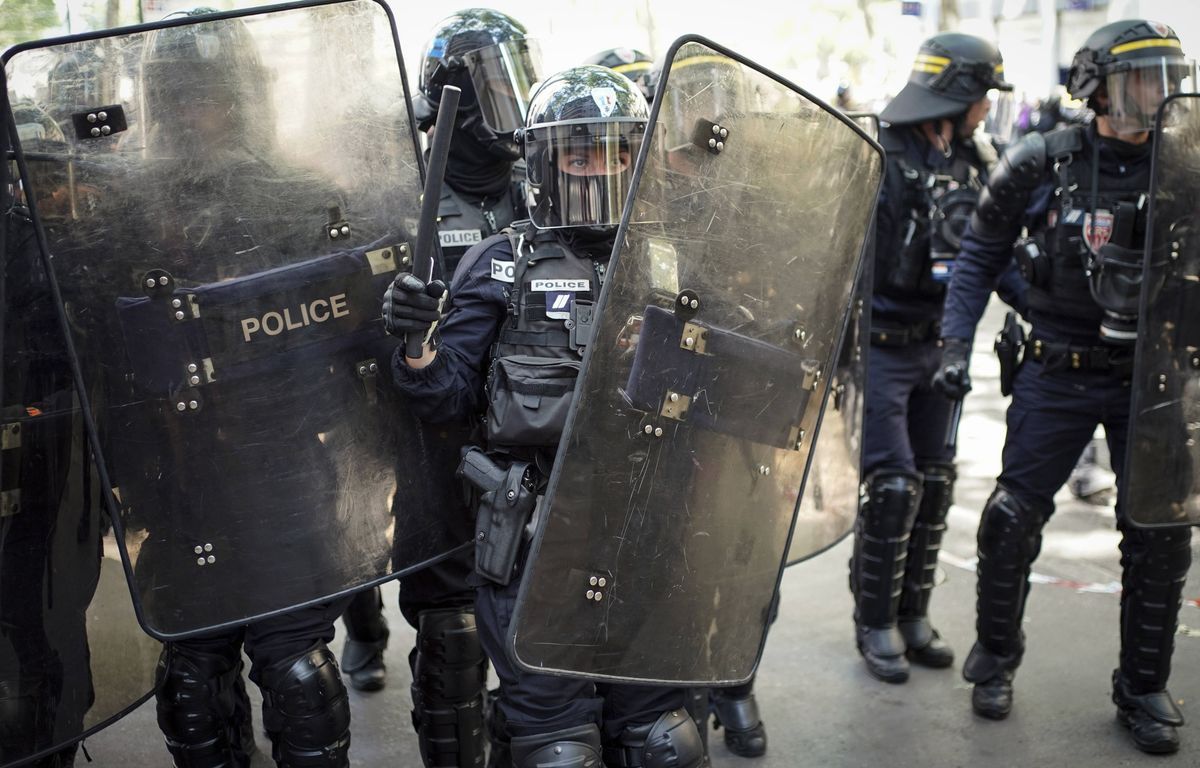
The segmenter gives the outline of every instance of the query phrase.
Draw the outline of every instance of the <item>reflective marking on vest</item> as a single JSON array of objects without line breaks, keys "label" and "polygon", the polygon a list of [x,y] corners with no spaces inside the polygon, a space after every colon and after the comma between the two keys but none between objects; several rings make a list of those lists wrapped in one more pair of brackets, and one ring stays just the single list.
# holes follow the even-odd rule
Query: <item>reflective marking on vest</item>
[{"label": "reflective marking on vest", "polygon": [[469,230],[445,230],[439,232],[439,239],[442,247],[455,247],[470,246],[481,242],[483,238],[482,231],[475,229]]},{"label": "reflective marking on vest", "polygon": [[493,258],[491,265],[491,277],[496,280],[512,284],[515,279],[515,263],[512,261],[500,261]]},{"label": "reflective marking on vest", "polygon": [[590,290],[590,279],[536,279],[531,281],[530,287],[533,292],[546,292],[546,317],[553,319],[570,319],[570,312],[576,292],[586,292]]}]

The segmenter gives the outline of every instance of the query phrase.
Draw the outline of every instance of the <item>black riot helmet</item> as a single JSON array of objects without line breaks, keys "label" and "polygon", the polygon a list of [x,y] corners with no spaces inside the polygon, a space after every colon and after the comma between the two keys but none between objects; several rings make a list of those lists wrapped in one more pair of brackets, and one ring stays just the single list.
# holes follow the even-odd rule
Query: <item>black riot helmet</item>
[{"label": "black riot helmet", "polygon": [[584,60],[584,64],[601,66],[611,69],[624,75],[636,83],[640,82],[653,66],[653,60],[651,56],[639,50],[631,48],[611,48],[593,55]]},{"label": "black riot helmet", "polygon": [[[249,147],[261,150],[271,142],[274,123],[269,95],[271,74],[262,63],[255,40],[242,20],[233,18],[159,29],[150,34],[143,49],[141,61],[141,86],[148,147],[156,153],[190,158],[212,148]],[[187,12],[189,18],[214,13],[209,8]]]},{"label": "black riot helmet", "polygon": [[[1110,23],[1096,30],[1076,53],[1069,72],[1067,90],[1074,99],[1088,99],[1088,105],[1099,115],[1107,115],[1111,126],[1117,133],[1134,133],[1151,129],[1158,105],[1168,96],[1179,91],[1182,80],[1191,74],[1191,69],[1184,55],[1179,38],[1170,26],[1149,20],[1135,19]],[[1107,93],[1108,104],[1098,104],[1093,97],[1099,93]]]},{"label": "black riot helmet", "polygon": [[515,160],[519,155],[512,141],[513,132],[524,124],[531,87],[539,79],[540,54],[536,43],[528,37],[525,27],[506,14],[485,8],[470,8],[458,12],[437,23],[425,49],[419,79],[418,93],[413,102],[417,128],[428,131],[435,120],[443,86],[452,84],[462,90],[456,118],[456,128],[467,133],[498,157]]},{"label": "black riot helmet", "polygon": [[880,113],[880,120],[893,124],[913,124],[959,116],[967,111],[970,105],[987,96],[990,89],[1011,95],[1012,85],[1004,81],[1003,58],[995,45],[977,36],[950,32],[937,34],[922,43],[906,85]]},{"label": "black riot helmet", "polygon": [[612,231],[619,222],[631,184],[633,166],[647,129],[649,109],[640,89],[626,77],[604,67],[586,65],[567,70],[547,79],[532,97],[526,128],[518,134],[526,159],[528,186],[533,201],[530,217],[538,229],[581,227],[597,232]]}]

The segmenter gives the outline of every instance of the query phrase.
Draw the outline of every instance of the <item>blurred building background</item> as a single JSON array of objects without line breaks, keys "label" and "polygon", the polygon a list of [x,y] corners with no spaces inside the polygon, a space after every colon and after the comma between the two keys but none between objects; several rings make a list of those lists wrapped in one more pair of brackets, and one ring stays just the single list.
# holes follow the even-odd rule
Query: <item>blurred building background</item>
[{"label": "blurred building background", "polygon": [[[1017,97],[1032,103],[1053,93],[1072,55],[1091,30],[1111,20],[1141,15],[1173,25],[1193,56],[1200,54],[1200,3],[1196,0],[800,0],[780,11],[780,4],[766,0],[748,0],[732,3],[709,0],[621,0],[601,4],[592,0],[498,0],[476,3],[507,12],[523,22],[540,40],[548,73],[573,65],[591,53],[616,46],[636,47],[658,56],[681,34],[698,33],[760,62],[831,102],[840,84],[849,85],[856,105],[875,109],[902,87],[921,38],[942,30],[964,31],[997,41],[1005,57],[1008,77],[1017,86]],[[24,40],[154,20],[201,4],[223,10],[259,4],[250,0],[0,0],[0,49]],[[393,7],[409,72],[414,74],[427,33],[436,21],[471,2],[394,0]]]}]

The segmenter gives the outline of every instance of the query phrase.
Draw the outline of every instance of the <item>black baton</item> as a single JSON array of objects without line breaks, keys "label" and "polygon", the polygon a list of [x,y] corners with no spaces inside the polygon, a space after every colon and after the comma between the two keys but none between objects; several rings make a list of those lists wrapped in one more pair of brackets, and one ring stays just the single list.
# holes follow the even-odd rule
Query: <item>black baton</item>
[{"label": "black baton", "polygon": [[[427,283],[432,279],[437,215],[449,148],[461,91],[457,86],[443,86],[432,139],[419,219],[412,269],[414,275]],[[422,356],[423,337],[420,332],[413,331],[406,334],[405,343],[405,357],[416,359]]]},{"label": "black baton", "polygon": [[956,452],[959,425],[961,420],[963,407],[963,399],[961,398],[953,401],[952,409],[946,432],[944,442],[945,448],[948,452],[952,453]]}]

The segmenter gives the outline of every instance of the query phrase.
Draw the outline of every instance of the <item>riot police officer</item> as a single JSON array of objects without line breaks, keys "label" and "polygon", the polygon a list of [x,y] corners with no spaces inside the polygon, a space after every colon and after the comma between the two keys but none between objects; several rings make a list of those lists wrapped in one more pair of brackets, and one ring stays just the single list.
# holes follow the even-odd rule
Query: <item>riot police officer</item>
[{"label": "riot police officer", "polygon": [[[470,461],[516,477],[511,494],[486,493],[479,499],[479,518],[496,520],[477,540],[475,585],[480,636],[501,682],[496,708],[504,718],[515,768],[553,763],[588,765],[604,764],[635,766],[698,766],[703,751],[693,721],[683,713],[684,690],[622,685],[599,686],[586,681],[530,673],[516,667],[504,648],[527,548],[522,533],[533,512],[533,501],[547,480],[580,360],[565,322],[576,302],[590,302],[598,295],[648,115],[645,99],[629,79],[601,67],[583,66],[549,77],[532,98],[522,140],[532,203],[531,222],[485,240],[466,254],[448,292],[438,280],[427,285],[411,274],[398,274],[384,301],[385,324],[393,333],[418,332],[427,341],[421,358],[396,357],[392,372],[423,418],[434,421],[488,411],[486,453],[467,454]],[[495,417],[506,404],[519,406],[517,419]]]},{"label": "riot police officer", "polygon": [[[1054,511],[1053,495],[1063,484],[1098,423],[1103,424],[1120,485],[1128,435],[1133,344],[1138,332],[1137,305],[1143,262],[1145,199],[1149,184],[1156,107],[1177,88],[1185,70],[1180,41],[1170,26],[1137,18],[1111,23],[1095,31],[1073,58],[1067,87],[1072,97],[1086,100],[1097,116],[1090,126],[1069,126],[1049,134],[1031,134],[1009,149],[992,175],[968,229],[946,305],[943,360],[934,385],[957,398],[971,389],[967,366],[970,340],[996,278],[1009,262],[1014,247],[1028,282],[1032,334],[1013,386],[1001,475],[980,519],[976,642],[962,670],[973,686],[972,707],[980,716],[1002,720],[1012,708],[1014,675],[1025,650],[1022,622],[1032,563],[1040,550],[1043,526]],[[1113,696],[1119,722],[1129,728],[1135,745],[1148,753],[1176,752],[1183,718],[1166,689],[1182,589],[1191,559],[1189,527],[1135,528],[1129,521],[1130,510],[1117,504],[1122,570],[1120,663],[1113,673]],[[1031,236],[1018,240],[1024,226]]]},{"label": "riot police officer", "polygon": [[[166,28],[148,35],[141,62],[148,153],[154,157],[146,177],[129,186],[139,194],[171,201],[170,216],[151,224],[137,219],[136,212],[156,208],[131,204],[108,221],[112,242],[135,242],[127,231],[157,228],[162,260],[186,278],[214,282],[235,274],[256,273],[278,265],[286,252],[312,253],[325,246],[319,229],[295,224],[306,215],[324,218],[334,193],[309,174],[288,174],[262,153],[273,146],[270,117],[262,113],[269,76],[250,31],[239,18]],[[263,693],[263,725],[273,744],[273,758],[279,766],[348,765],[350,708],[336,660],[329,646],[344,599],[292,610],[244,625],[171,642],[165,648],[158,664],[157,719],[176,766],[248,766],[254,748],[248,700],[241,683],[243,648],[251,661],[250,677]],[[262,413],[300,396],[313,408],[319,392],[283,382],[277,391],[264,392],[261,380],[251,387],[229,382],[227,392],[208,395],[206,413],[238,413],[241,418],[237,439],[222,439],[226,426],[203,422],[189,436],[190,442],[211,446],[211,455],[223,458],[204,467],[190,467],[170,456],[156,457],[164,474],[217,471],[207,481],[218,504],[243,504],[258,515],[236,523],[244,530],[261,517],[264,526],[274,520],[272,498],[293,499],[279,493],[279,482],[302,487],[317,508],[328,502],[336,483],[328,453],[315,433],[290,433],[281,437],[270,427],[252,423],[238,403]],[[134,576],[138,581],[171,580],[168,562],[152,534],[143,547]],[[264,241],[276,214],[291,221],[294,241],[285,243]],[[122,486],[140,482],[139,473],[118,462]],[[165,490],[161,509],[143,510],[164,517],[176,513]],[[220,262],[236,252],[241,258],[237,273]],[[304,555],[316,558],[326,543],[314,539]],[[243,498],[224,497],[226,484]],[[280,535],[274,528],[259,535]],[[304,475],[286,469],[303,467]]]},{"label": "riot police officer", "polygon": [[[522,24],[504,13],[484,8],[470,8],[456,12],[435,25],[425,49],[413,106],[418,130],[431,133],[445,85],[462,89],[438,209],[438,228],[445,275],[449,280],[463,254],[472,246],[524,216],[523,169],[516,164],[521,155],[511,136],[523,122],[531,85],[538,80],[540,52]],[[427,649],[414,692],[418,733],[428,733],[430,719],[420,715],[426,709],[454,720],[458,713],[481,711],[482,682],[456,687],[462,700],[453,705],[437,700],[418,701],[443,687],[439,676],[452,673],[434,661],[442,657],[439,636],[473,633],[473,618],[469,615],[474,595],[464,582],[472,567],[467,551],[401,579],[400,605],[403,615],[418,632],[417,647],[409,656],[415,674],[422,648]],[[385,683],[384,653],[389,635],[378,588],[359,594],[342,617],[348,632],[342,662],[354,688],[378,691]],[[470,517],[451,474],[470,429],[469,423],[427,431],[425,441],[435,473],[444,466],[444,482],[432,484],[445,490],[443,521],[450,529],[467,528],[463,538],[470,538]],[[474,668],[483,662],[482,651],[476,647],[462,663]],[[468,754],[482,749],[482,742],[473,747],[458,745]],[[430,612],[423,635],[420,629],[424,612]],[[422,749],[431,755],[432,741]]]},{"label": "riot police officer", "polygon": [[[637,84],[642,84],[654,65],[653,58],[642,51],[632,48],[617,47],[604,50],[586,58],[582,64],[595,65],[605,67],[624,75]],[[646,93],[643,87],[643,93],[649,101],[652,95]]]},{"label": "riot police officer", "polygon": [[[928,612],[939,552],[956,477],[952,441],[945,436],[952,426],[952,403],[929,385],[940,359],[938,339],[943,300],[963,227],[977,200],[995,151],[973,133],[989,111],[989,90],[1008,91],[1000,52],[984,39],[959,33],[940,33],[922,43],[907,85],[882,111],[880,141],[887,154],[885,181],[877,212],[875,278],[866,388],[863,459],[864,494],[855,528],[855,543],[850,569],[857,646],[871,674],[884,682],[903,683],[909,677],[909,661],[937,669],[952,665],[953,652],[930,623]],[[1013,284],[1009,303],[1019,302],[1019,287]]]}]

